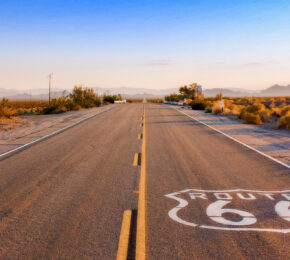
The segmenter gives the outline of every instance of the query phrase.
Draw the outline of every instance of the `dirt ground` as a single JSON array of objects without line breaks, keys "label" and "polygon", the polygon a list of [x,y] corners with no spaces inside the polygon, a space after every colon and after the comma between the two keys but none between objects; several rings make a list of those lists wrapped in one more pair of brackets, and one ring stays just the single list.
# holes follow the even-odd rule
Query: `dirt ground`
[{"label": "dirt ground", "polygon": [[4,119],[0,120],[0,153],[6,152],[10,150],[44,136],[76,122],[85,118],[106,110],[110,108],[115,105],[108,105],[108,106],[86,109],[58,114],[48,115],[27,115],[18,117],[11,119]]}]

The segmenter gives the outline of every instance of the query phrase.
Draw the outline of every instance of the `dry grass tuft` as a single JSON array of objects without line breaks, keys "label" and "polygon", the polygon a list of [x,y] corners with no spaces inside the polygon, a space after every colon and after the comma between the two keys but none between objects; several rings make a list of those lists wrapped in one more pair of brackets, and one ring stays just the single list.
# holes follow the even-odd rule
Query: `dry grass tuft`
[{"label": "dry grass tuft", "polygon": [[286,129],[290,130],[290,111],[289,111],[284,115],[282,116],[278,122],[277,127],[279,129]]}]

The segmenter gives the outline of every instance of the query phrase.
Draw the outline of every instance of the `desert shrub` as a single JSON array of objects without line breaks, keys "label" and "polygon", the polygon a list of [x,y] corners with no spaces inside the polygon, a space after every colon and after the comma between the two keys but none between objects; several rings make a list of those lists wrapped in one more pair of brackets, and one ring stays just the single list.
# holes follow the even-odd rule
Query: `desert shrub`
[{"label": "desert shrub", "polygon": [[[129,103],[139,103],[143,102],[143,99],[126,99],[126,102]],[[149,101],[148,99],[147,102],[150,102],[155,103],[153,99],[151,100]]]},{"label": "desert shrub", "polygon": [[264,104],[260,103],[255,103],[251,105],[250,105],[245,108],[247,112],[253,113],[257,113],[261,111],[266,110],[266,108]]},{"label": "desert shrub", "polygon": [[204,110],[206,108],[207,104],[205,101],[192,101],[191,104],[192,110]]},{"label": "desert shrub", "polygon": [[150,103],[163,103],[163,99],[159,98],[154,98],[152,99],[147,99],[147,102]]},{"label": "desert shrub", "polygon": [[42,112],[44,114],[53,114],[62,113],[68,111],[68,108],[66,107],[67,103],[67,99],[66,97],[62,97],[57,99],[56,98],[51,100],[51,104],[43,109]]},{"label": "desert shrub", "polygon": [[188,98],[188,99],[185,100],[186,105],[191,105],[193,101],[193,100]]},{"label": "desert shrub", "polygon": [[221,108],[221,104],[220,101],[217,101],[213,103],[212,109],[212,113],[216,115],[216,114],[220,114],[222,112]]},{"label": "desert shrub", "polygon": [[262,121],[260,115],[255,113],[249,112],[244,112],[241,117],[243,119],[244,123],[251,124],[262,124]]},{"label": "desert shrub", "polygon": [[282,113],[282,109],[279,107],[273,107],[271,108],[272,112],[272,115],[277,117],[281,117]]},{"label": "desert shrub", "polygon": [[260,103],[254,103],[254,104],[244,107],[238,116],[238,118],[242,119],[245,123],[256,124],[260,124],[263,122],[270,122],[272,117],[272,112],[271,110],[266,108],[264,104]]},{"label": "desert shrub", "polygon": [[281,109],[281,116],[283,116],[287,114],[288,112],[289,110],[290,112],[290,105],[286,106],[283,106]]},{"label": "desert shrub", "polygon": [[99,106],[101,102],[99,97],[95,94],[93,89],[89,88],[84,88],[81,86],[75,86],[72,92],[69,96],[72,100],[72,102],[79,105],[80,107],[87,108],[98,106]]},{"label": "desert shrub", "polygon": [[107,103],[114,103],[115,100],[117,100],[117,96],[115,95],[106,95],[106,93],[103,97],[103,101]]},{"label": "desert shrub", "polygon": [[4,97],[0,103],[0,117],[3,117],[10,118],[16,115],[17,113],[17,111],[15,109],[8,106],[8,101],[9,103],[8,99],[5,98]]},{"label": "desert shrub", "polygon": [[225,108],[224,113],[224,114],[229,115],[236,115],[236,116],[240,114],[241,112],[245,107],[244,105],[238,105],[233,104],[229,105],[229,106]]},{"label": "desert shrub", "polygon": [[290,111],[289,111],[284,115],[282,116],[278,122],[277,127],[278,129],[282,129],[282,128],[290,130]]},{"label": "desert shrub", "polygon": [[0,106],[0,117],[3,117],[10,118],[16,115],[17,115],[17,111],[15,109],[8,107],[4,106]]},{"label": "desert shrub", "polygon": [[179,102],[180,98],[181,99],[179,95],[175,94],[170,94],[169,96],[165,96],[165,100],[168,101],[175,102]]},{"label": "desert shrub", "polygon": [[67,98],[66,102],[65,103],[65,107],[66,107],[68,111],[73,111],[80,110],[82,108],[78,103],[72,102],[74,101],[70,98]]},{"label": "desert shrub", "polygon": [[208,106],[208,107],[205,108],[205,113],[212,113],[212,108]]},{"label": "desert shrub", "polygon": [[268,109],[266,109],[264,110],[259,112],[260,117],[263,122],[271,122],[272,116],[272,111]]}]

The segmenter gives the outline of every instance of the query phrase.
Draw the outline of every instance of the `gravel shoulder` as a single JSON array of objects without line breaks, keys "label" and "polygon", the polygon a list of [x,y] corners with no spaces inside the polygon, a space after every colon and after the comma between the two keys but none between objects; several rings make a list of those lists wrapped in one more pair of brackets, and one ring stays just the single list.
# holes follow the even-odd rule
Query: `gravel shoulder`
[{"label": "gravel shoulder", "polygon": [[260,126],[256,125],[244,124],[241,120],[233,118],[229,116],[221,115],[214,115],[206,113],[202,111],[193,110],[178,108],[178,109],[191,116],[206,124],[211,126],[217,129],[262,152],[269,155],[278,160],[289,165],[290,165],[290,131],[286,130],[281,130],[271,129],[268,127]]},{"label": "gravel shoulder", "polygon": [[47,115],[31,115],[21,116],[16,119],[8,121],[4,121],[0,122],[0,154],[8,151],[35,140],[52,133],[58,130],[73,124],[81,120],[94,115],[98,114],[107,110],[111,109],[114,105],[108,105],[106,106],[80,110],[78,111],[72,111],[64,113],[59,114]]}]

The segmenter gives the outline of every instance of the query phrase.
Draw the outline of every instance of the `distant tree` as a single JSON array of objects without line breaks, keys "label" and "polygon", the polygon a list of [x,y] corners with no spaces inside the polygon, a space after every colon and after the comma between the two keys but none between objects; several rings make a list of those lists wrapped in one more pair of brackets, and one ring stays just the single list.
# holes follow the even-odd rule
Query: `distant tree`
[{"label": "distant tree", "polygon": [[181,97],[184,99],[190,99],[195,100],[196,98],[196,93],[197,83],[193,83],[188,86],[186,86],[186,85],[179,88],[179,92]]},{"label": "distant tree", "polygon": [[97,106],[95,105],[99,103],[99,97],[95,94],[93,89],[91,88],[84,88],[81,86],[75,86],[72,92],[69,96],[72,100],[73,103],[77,104],[82,107],[87,108]]}]

